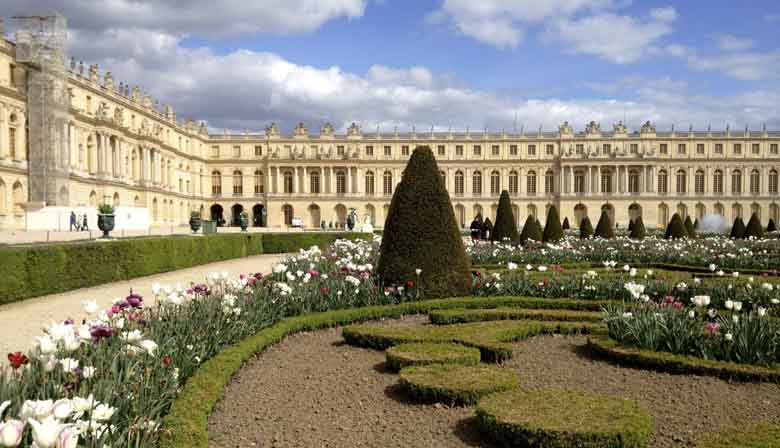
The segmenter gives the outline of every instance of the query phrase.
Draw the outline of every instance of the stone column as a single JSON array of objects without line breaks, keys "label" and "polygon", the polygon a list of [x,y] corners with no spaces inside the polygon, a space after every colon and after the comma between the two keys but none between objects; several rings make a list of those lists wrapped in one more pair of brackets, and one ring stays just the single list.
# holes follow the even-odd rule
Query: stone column
[{"label": "stone column", "polygon": [[473,187],[472,171],[471,167],[464,170],[464,195],[468,197],[472,196]]},{"label": "stone column", "polygon": [[345,191],[346,195],[350,195],[353,191],[352,180],[353,179],[352,174],[352,168],[347,166],[346,171],[346,186]]},{"label": "stone column", "polygon": [[517,168],[518,178],[518,195],[521,197],[525,197],[527,193],[526,190],[527,185],[527,181],[524,175],[524,170],[521,166]]}]

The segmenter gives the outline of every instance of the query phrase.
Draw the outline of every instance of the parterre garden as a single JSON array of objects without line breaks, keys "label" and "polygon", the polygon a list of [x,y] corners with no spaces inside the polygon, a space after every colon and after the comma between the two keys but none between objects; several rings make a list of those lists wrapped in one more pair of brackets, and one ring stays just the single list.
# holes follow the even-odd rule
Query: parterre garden
[{"label": "parterre garden", "polygon": [[[292,333],[342,326],[342,339],[351,346],[385,351],[387,369],[397,373],[398,389],[415,402],[469,407],[484,442],[501,446],[588,447],[700,446],[705,447],[780,447],[780,412],[777,405],[729,425],[720,424],[675,438],[657,438],[664,423],[641,404],[618,393],[596,393],[576,387],[532,387],[513,364],[530,341],[569,337],[578,354],[590,362],[638,371],[662,372],[690,380],[761,385],[751,400],[780,397],[780,244],[775,233],[756,237],[699,236],[676,215],[664,236],[647,235],[640,221],[632,224],[631,235],[615,235],[611,225],[597,225],[594,238],[581,230],[563,230],[557,212],[549,214],[544,229],[531,218],[521,232],[512,228],[511,205],[503,194],[491,241],[463,242],[430,149],[416,149],[393,198],[383,237],[336,241],[326,247],[304,248],[266,274],[212,274],[203,284],[156,288],[158,306],[147,306],[137,293],[108,303],[85,302],[88,319],[51,324],[28,353],[11,353],[0,378],[0,446],[76,447],[127,446],[195,447],[209,445],[208,418],[236,372],[249,360]],[[376,325],[366,322],[409,315],[426,315],[429,322],[412,325]],[[717,401],[704,395],[706,405]]]}]

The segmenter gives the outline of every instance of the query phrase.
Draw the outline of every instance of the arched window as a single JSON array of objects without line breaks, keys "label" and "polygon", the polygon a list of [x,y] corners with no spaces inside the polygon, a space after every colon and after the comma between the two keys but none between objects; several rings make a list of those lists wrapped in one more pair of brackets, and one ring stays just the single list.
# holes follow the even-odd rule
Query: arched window
[{"label": "arched window", "polygon": [[705,189],[705,175],[703,170],[697,170],[695,174],[695,193],[698,194],[703,194]]},{"label": "arched window", "polygon": [[740,170],[734,170],[732,173],[732,184],[731,193],[734,195],[740,195],[742,192],[742,174]]},{"label": "arched window", "polygon": [[393,191],[393,176],[391,172],[389,171],[385,171],[383,175],[383,191],[384,195],[391,195]]},{"label": "arched window", "polygon": [[721,215],[721,216],[725,216],[725,210],[723,205],[719,203],[716,203],[714,207],[714,209],[715,213]]},{"label": "arched window", "polygon": [[[668,194],[668,175],[666,170],[660,170],[658,174],[658,187],[657,189],[659,194]],[[666,225],[666,222],[663,224]]]},{"label": "arched window", "polygon": [[519,181],[519,177],[518,172],[513,170],[509,174],[508,185],[510,194],[514,195],[518,194]]},{"label": "arched window", "polygon": [[239,196],[243,194],[243,179],[242,172],[238,170],[233,172],[233,196]]},{"label": "arched window", "polygon": [[310,173],[310,192],[313,194],[317,194],[321,193],[321,177],[319,171],[314,171]]},{"label": "arched window", "polygon": [[612,179],[612,171],[608,170],[603,170],[601,173],[601,193],[606,194],[610,194],[613,192],[612,189],[613,184]]},{"label": "arched window", "polygon": [[679,169],[676,174],[676,190],[677,194],[686,194],[687,190],[687,174],[683,169]]},{"label": "arched window", "polygon": [[500,175],[498,171],[494,171],[492,172],[491,173],[491,194],[493,195],[497,195],[500,193],[501,189]]},{"label": "arched window", "polygon": [[529,171],[527,175],[527,194],[530,195],[535,195],[537,191],[537,179],[535,171]]},{"label": "arched window", "polygon": [[732,218],[734,219],[738,218],[742,218],[742,208],[741,204],[735,203],[732,207]]},{"label": "arched window", "polygon": [[222,194],[221,173],[218,171],[213,171],[212,174],[212,194],[216,196],[220,195]]},{"label": "arched window", "polygon": [[754,195],[758,195],[760,191],[760,175],[759,170],[755,169],[751,171],[750,178],[750,192]]},{"label": "arched window", "polygon": [[294,192],[293,172],[288,170],[283,172],[283,193],[290,194]]},{"label": "arched window", "polygon": [[454,181],[455,179],[455,194],[458,195],[463,195],[464,193],[464,175],[462,171],[456,171]]},{"label": "arched window", "polygon": [[480,171],[475,171],[472,175],[472,191],[473,195],[477,196],[482,194],[482,176]]},{"label": "arched window", "polygon": [[778,171],[773,169],[769,172],[768,187],[769,193],[774,194],[778,194]]},{"label": "arched window", "polygon": [[365,175],[365,194],[368,195],[374,195],[375,193],[375,180],[374,173],[371,171],[367,171]]},{"label": "arched window", "polygon": [[340,195],[346,194],[347,190],[347,177],[345,171],[340,170],[336,172],[336,193]]},{"label": "arched window", "polygon": [[282,207],[284,223],[285,225],[290,226],[292,225],[293,215],[293,208],[291,205],[287,204]]},{"label": "arched window", "polygon": [[628,186],[629,193],[634,194],[640,194],[640,172],[636,170],[629,171]]},{"label": "arched window", "polygon": [[555,192],[555,179],[554,172],[551,170],[547,170],[545,174],[545,193],[550,194],[556,193]]},{"label": "arched window", "polygon": [[723,194],[723,184],[724,182],[723,171],[718,169],[719,170],[715,170],[713,177],[713,192],[716,194]]},{"label": "arched window", "polygon": [[664,227],[668,224],[669,220],[669,210],[667,204],[660,204],[658,210],[658,223],[659,227]]},{"label": "arched window", "polygon": [[17,181],[12,188],[12,193],[13,207],[14,213],[19,214],[23,213],[23,209],[22,205],[25,201],[25,197],[24,188],[21,182]]},{"label": "arched window", "polygon": [[262,171],[257,169],[254,173],[254,190],[255,194],[263,194],[264,192],[264,176]]}]

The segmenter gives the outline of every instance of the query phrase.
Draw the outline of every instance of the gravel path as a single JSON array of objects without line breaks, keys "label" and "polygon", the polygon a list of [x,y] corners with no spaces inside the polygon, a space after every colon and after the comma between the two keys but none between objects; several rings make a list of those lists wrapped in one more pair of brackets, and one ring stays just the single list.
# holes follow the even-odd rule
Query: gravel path
[{"label": "gravel path", "polygon": [[[384,352],[349,347],[341,342],[340,329],[294,335],[252,360],[238,373],[209,419],[210,447],[452,447],[491,446],[481,442],[470,418],[474,409],[409,403],[393,390],[397,376],[383,370]],[[540,336],[518,343],[515,356],[505,367],[517,370],[523,388],[567,388],[628,398],[639,402],[656,419],[650,447],[689,447],[699,432],[761,420],[780,421],[780,385],[731,383],[707,377],[680,376],[620,367],[582,356],[577,349],[585,343],[585,337]],[[421,316],[386,322],[377,325],[418,325],[427,321]]]},{"label": "gravel path", "polygon": [[86,317],[81,301],[86,300],[96,300],[101,307],[107,307],[115,298],[127,296],[131,288],[142,295],[148,305],[153,304],[152,285],[156,283],[173,285],[180,283],[185,286],[193,282],[204,282],[208,273],[225,271],[235,275],[242,273],[270,272],[273,265],[288,254],[274,254],[248,257],[223,261],[175,271],[61,293],[38,297],[0,306],[0,364],[7,362],[5,355],[10,352],[25,350],[32,346],[33,338],[42,334],[42,327],[69,318],[79,320]]}]

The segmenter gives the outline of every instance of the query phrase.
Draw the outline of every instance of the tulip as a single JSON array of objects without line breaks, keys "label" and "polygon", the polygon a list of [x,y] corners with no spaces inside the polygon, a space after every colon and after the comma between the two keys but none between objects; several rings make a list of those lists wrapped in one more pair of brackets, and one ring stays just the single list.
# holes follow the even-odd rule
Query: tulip
[{"label": "tulip", "polygon": [[82,303],[86,312],[91,315],[97,312],[98,308],[97,302],[93,300],[89,301],[85,300],[86,301],[82,301]]},{"label": "tulip", "polygon": [[734,302],[731,300],[726,300],[724,305],[726,309],[731,310],[734,308]]},{"label": "tulip", "polygon": [[725,340],[730,342],[731,341],[733,340],[733,335],[730,333],[726,333],[724,336]]},{"label": "tulip", "polygon": [[53,416],[49,416],[41,421],[30,418],[28,421],[32,428],[33,439],[38,448],[55,448],[57,445],[58,439],[62,431],[66,428],[70,427],[72,425],[59,423]]},{"label": "tulip", "polygon": [[13,419],[2,423],[0,423],[0,445],[4,447],[16,447],[21,443],[24,430],[24,422]]},{"label": "tulip", "polygon": [[738,301],[735,301],[733,304],[734,310],[736,311],[740,311],[742,307],[742,302]]},{"label": "tulip", "polygon": [[758,313],[759,317],[764,317],[766,314],[767,309],[763,307],[759,307],[758,309]]},{"label": "tulip", "polygon": [[70,426],[63,429],[59,434],[57,448],[77,448],[79,440],[79,431],[74,427]]},{"label": "tulip", "polygon": [[114,415],[115,409],[111,407],[104,403],[101,403],[96,406],[92,412],[92,419],[99,422],[106,421],[110,419]]}]

